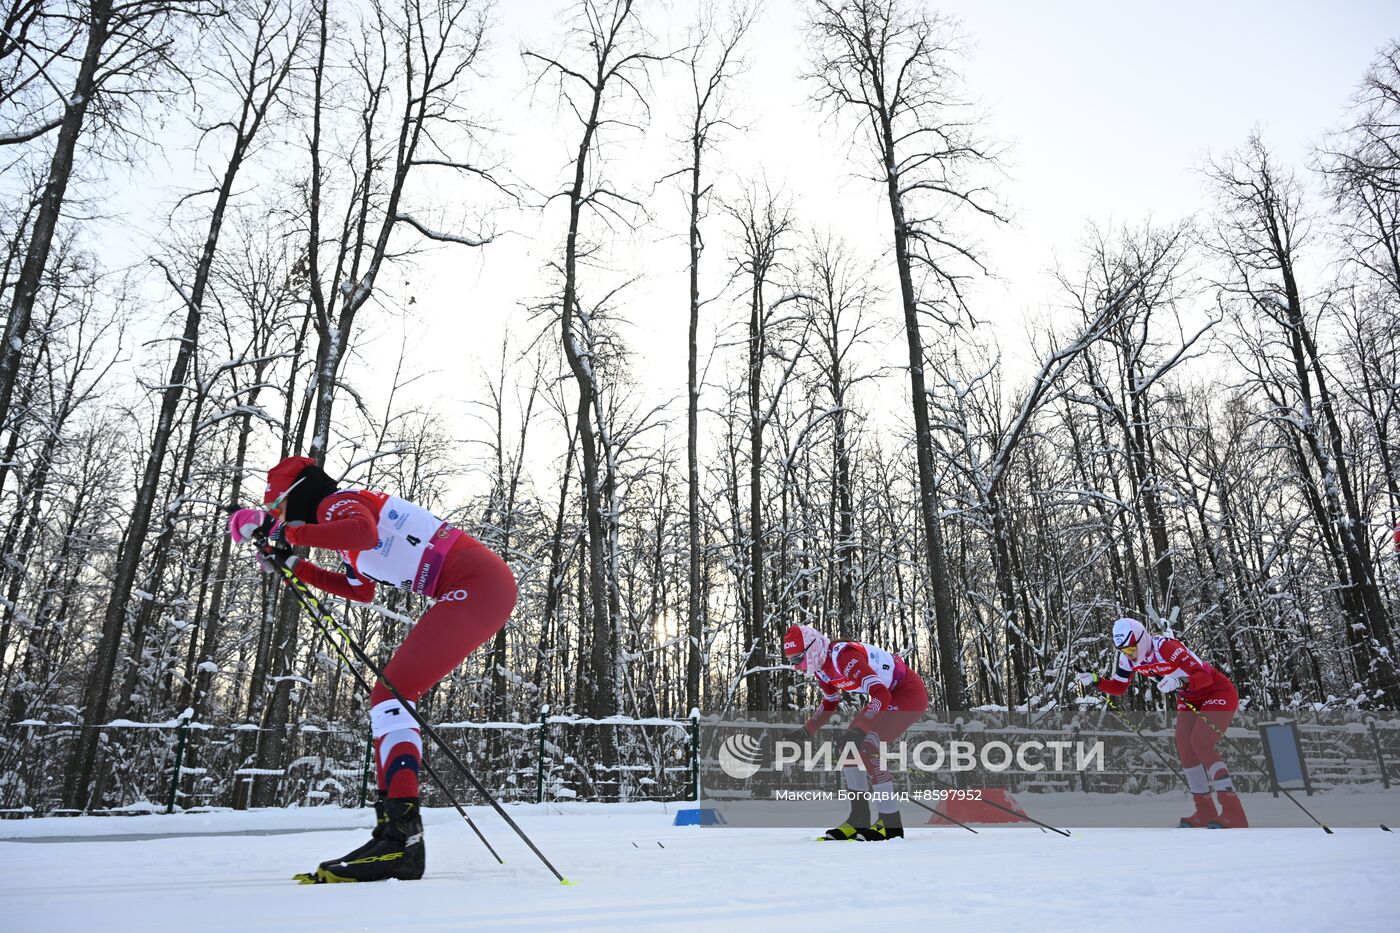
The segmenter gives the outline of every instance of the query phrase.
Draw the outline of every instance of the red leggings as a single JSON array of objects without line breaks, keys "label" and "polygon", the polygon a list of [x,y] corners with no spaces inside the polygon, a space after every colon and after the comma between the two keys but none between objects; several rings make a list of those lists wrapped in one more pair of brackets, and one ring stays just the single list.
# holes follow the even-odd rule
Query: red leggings
[{"label": "red leggings", "polygon": [[921,678],[912,669],[905,676],[892,692],[889,707],[877,714],[867,733],[867,739],[861,746],[862,761],[872,783],[880,784],[890,780],[889,773],[879,766],[878,747],[880,741],[888,745],[900,737],[923,716],[927,709],[929,700],[927,689]]},{"label": "red leggings", "polygon": [[[472,540],[453,549],[445,559],[438,587],[437,602],[419,620],[385,667],[384,674],[406,701],[414,703],[505,625],[517,600],[516,580],[504,560],[484,546]],[[418,796],[418,769],[421,758],[421,738],[412,727],[385,732],[375,737],[378,786],[394,797]],[[393,693],[381,682],[376,683],[370,695],[371,707],[393,699]]]},{"label": "red leggings", "polygon": [[[1205,696],[1179,701],[1175,737],[1178,753],[1193,793],[1207,792],[1212,783],[1217,790],[1234,790],[1228,769],[1217,750],[1217,746],[1235,715],[1238,707],[1238,695],[1233,685],[1228,683]],[[1193,778],[1193,769],[1200,769]]]}]

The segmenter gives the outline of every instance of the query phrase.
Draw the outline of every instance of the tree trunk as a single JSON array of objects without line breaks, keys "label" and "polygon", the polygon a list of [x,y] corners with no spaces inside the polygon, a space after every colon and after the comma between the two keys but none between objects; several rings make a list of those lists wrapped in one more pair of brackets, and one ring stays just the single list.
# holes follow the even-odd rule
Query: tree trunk
[{"label": "tree trunk", "polygon": [[35,218],[20,275],[14,284],[11,308],[0,349],[0,429],[8,426],[12,396],[37,296],[49,257],[73,168],[74,155],[88,110],[96,90],[96,79],[108,38],[113,6],[112,0],[92,0],[88,9],[88,33],[83,57],[79,65],[72,92],[67,99],[38,212]]},{"label": "tree trunk", "polygon": [[899,175],[896,162],[894,134],[887,115],[882,114],[881,128],[888,194],[893,226],[895,254],[909,355],[911,402],[914,418],[920,504],[925,536],[925,557],[933,601],[940,670],[944,691],[944,701],[951,709],[964,709],[968,704],[962,661],[962,648],[957,630],[954,606],[948,576],[933,460],[933,444],[927,405],[922,338],[912,274],[906,221],[899,189]]},{"label": "tree trunk", "polygon": [[704,556],[701,551],[700,518],[700,479],[698,453],[699,418],[698,329],[700,308],[699,285],[699,264],[702,248],[699,229],[702,145],[697,134],[692,137],[692,152],[689,226],[689,312],[687,380],[687,461],[688,561],[686,701],[688,711],[701,707],[702,651],[705,635],[701,579]]}]

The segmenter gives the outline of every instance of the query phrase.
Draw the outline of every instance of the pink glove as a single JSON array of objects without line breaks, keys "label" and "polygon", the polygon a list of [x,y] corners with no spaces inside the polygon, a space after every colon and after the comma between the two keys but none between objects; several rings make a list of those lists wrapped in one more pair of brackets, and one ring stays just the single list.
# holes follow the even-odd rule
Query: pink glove
[{"label": "pink glove", "polygon": [[243,508],[233,513],[230,517],[228,524],[229,534],[233,541],[238,544],[248,543],[258,531],[268,525],[270,516],[264,511],[259,509]]}]

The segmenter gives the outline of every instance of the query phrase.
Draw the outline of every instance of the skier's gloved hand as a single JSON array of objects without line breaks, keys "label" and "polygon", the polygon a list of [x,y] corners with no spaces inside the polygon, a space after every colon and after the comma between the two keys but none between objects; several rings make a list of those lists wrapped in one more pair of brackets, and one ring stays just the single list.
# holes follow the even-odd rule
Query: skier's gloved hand
[{"label": "skier's gloved hand", "polygon": [[260,570],[264,573],[272,573],[276,571],[279,564],[285,566],[290,570],[294,568],[298,559],[286,546],[276,547],[261,543],[254,551],[254,558]]},{"label": "skier's gloved hand", "polygon": [[[768,750],[770,759],[776,760],[779,743],[787,742],[800,748],[810,740],[809,733],[803,728],[799,727],[782,732],[774,739]],[[785,749],[786,753],[791,754],[791,749]]]},{"label": "skier's gloved hand", "polygon": [[260,509],[244,508],[236,511],[229,517],[228,528],[231,539],[237,544],[247,543],[260,536],[266,535],[274,523],[273,517],[268,513]]},{"label": "skier's gloved hand", "polygon": [[1076,673],[1075,682],[1082,688],[1088,688],[1096,685],[1098,679],[1098,675],[1089,671],[1080,671]]},{"label": "skier's gloved hand", "polygon": [[854,744],[859,752],[867,739],[868,735],[865,731],[856,727],[852,726],[843,733],[838,744],[838,753],[843,752],[848,745]]},{"label": "skier's gloved hand", "polygon": [[809,742],[810,736],[806,729],[801,727],[797,727],[786,731],[779,735],[778,740],[791,743],[800,746]]},{"label": "skier's gloved hand", "polygon": [[1164,693],[1169,693],[1178,689],[1187,683],[1189,679],[1184,673],[1178,671],[1161,678],[1158,684],[1158,689]]},{"label": "skier's gloved hand", "polygon": [[302,526],[305,522],[299,521],[288,522],[274,521],[266,532],[267,540],[276,547],[283,549],[289,549],[291,545],[287,538],[287,533],[290,529]]}]

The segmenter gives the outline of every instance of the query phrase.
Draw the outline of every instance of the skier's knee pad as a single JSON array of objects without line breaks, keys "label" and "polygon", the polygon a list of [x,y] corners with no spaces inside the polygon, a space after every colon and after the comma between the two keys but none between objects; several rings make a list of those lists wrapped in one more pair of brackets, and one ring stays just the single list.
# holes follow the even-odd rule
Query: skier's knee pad
[{"label": "skier's knee pad", "polygon": [[422,746],[421,733],[416,728],[395,730],[375,740],[379,755],[381,767],[387,767],[391,757],[401,757],[408,754],[421,760],[422,754]]},{"label": "skier's knee pad", "polygon": [[1204,794],[1210,792],[1210,785],[1204,767],[1198,764],[1184,766],[1184,772],[1190,792],[1194,794]]},{"label": "skier's knee pad", "polygon": [[371,728],[373,737],[377,739],[399,730],[417,729],[417,722],[409,711],[415,706],[410,702],[407,709],[396,698],[374,703],[370,711]]},{"label": "skier's knee pad", "polygon": [[1217,760],[1208,767],[1209,775],[1211,783],[1216,791],[1234,791],[1233,782],[1228,767],[1223,760]]}]

